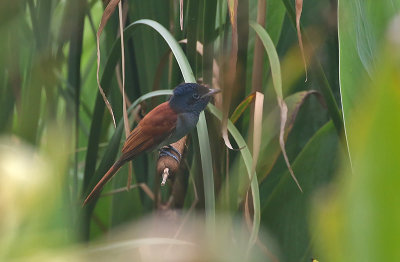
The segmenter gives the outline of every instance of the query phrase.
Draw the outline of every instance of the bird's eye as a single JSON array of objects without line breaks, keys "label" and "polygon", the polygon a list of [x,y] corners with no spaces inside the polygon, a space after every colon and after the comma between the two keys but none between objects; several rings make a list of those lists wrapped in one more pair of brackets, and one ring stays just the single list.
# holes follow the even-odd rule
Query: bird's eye
[{"label": "bird's eye", "polygon": [[195,92],[192,96],[193,98],[197,100],[198,99],[201,97],[196,93]]}]

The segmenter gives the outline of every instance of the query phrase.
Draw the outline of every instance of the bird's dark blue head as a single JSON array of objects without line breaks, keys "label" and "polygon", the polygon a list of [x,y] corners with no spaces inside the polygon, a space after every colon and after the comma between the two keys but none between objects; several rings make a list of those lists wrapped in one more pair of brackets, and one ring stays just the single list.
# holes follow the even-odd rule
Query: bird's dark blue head
[{"label": "bird's dark blue head", "polygon": [[198,115],[204,110],[210,100],[212,95],[219,92],[219,89],[211,89],[205,86],[195,83],[183,83],[178,86],[174,89],[173,94],[169,101],[170,107],[179,113],[192,113]]}]

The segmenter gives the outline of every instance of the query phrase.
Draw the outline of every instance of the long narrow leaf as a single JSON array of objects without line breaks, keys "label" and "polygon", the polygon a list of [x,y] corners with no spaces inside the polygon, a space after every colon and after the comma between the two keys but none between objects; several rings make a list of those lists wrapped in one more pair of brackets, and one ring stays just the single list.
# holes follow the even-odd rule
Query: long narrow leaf
[{"label": "long narrow leaf", "polygon": [[256,95],[255,93],[252,93],[241,102],[236,108],[229,119],[234,123],[238,120],[243,113],[254,100]]},{"label": "long narrow leaf", "polygon": [[288,158],[286,152],[285,147],[284,136],[285,126],[287,118],[287,105],[283,99],[282,88],[282,82],[281,75],[279,58],[276,51],[275,47],[271,39],[265,29],[258,24],[254,23],[251,23],[251,27],[255,30],[262,42],[267,52],[271,68],[272,79],[275,91],[277,96],[278,104],[281,110],[281,119],[279,140],[283,155],[288,168],[293,179],[296,183],[299,189],[302,191],[301,187],[296,178],[292,169]]}]

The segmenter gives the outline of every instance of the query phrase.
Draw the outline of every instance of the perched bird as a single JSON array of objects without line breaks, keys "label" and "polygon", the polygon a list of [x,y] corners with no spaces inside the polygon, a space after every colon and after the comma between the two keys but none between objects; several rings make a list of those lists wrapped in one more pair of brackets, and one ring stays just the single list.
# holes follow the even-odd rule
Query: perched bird
[{"label": "perched bird", "polygon": [[[205,86],[195,83],[182,83],[174,89],[173,94],[168,101],[161,104],[152,110],[141,120],[137,126],[129,135],[126,140],[122,149],[122,154],[119,158],[97,184],[84,201],[84,205],[94,198],[102,189],[104,185],[108,182],[124,163],[131,160],[142,152],[149,151],[167,146],[177,141],[191,131],[196,125],[198,121],[200,113],[204,110],[213,95],[221,91],[217,89],[211,89]],[[175,158],[177,157],[166,150],[160,154],[168,154]],[[170,148],[175,151],[174,148]]]}]

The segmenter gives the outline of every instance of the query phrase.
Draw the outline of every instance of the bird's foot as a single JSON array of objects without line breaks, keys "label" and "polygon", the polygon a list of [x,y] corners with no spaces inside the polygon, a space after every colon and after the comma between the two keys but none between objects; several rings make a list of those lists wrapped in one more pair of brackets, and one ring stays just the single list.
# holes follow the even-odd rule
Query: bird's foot
[{"label": "bird's foot", "polygon": [[164,186],[165,185],[169,175],[169,168],[165,168],[163,172],[162,180],[161,185],[162,186]]},{"label": "bird's foot", "polygon": [[[168,156],[172,157],[173,158],[179,163],[182,156],[180,152],[177,149],[170,145],[166,146],[165,146],[159,150],[159,157]],[[170,152],[169,150],[173,151],[174,153]],[[177,154],[175,156],[174,152],[175,153]]]}]

